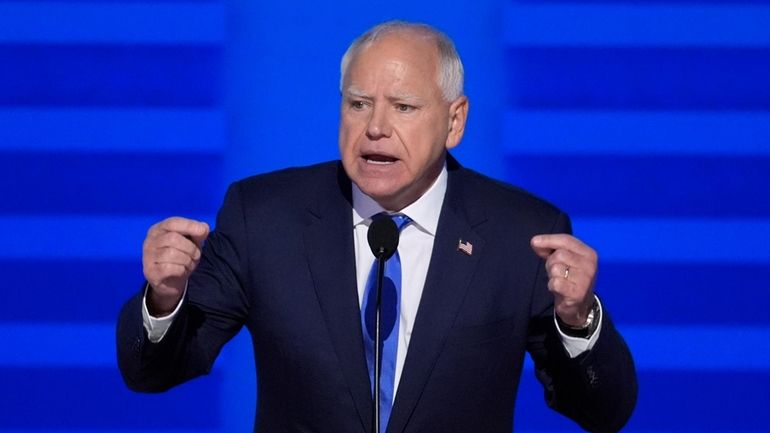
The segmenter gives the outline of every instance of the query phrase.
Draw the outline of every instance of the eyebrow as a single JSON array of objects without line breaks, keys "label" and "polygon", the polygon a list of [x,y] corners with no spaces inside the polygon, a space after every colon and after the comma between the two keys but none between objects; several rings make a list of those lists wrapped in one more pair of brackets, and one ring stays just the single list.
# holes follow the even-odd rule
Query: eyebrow
[{"label": "eyebrow", "polygon": [[347,96],[351,96],[355,97],[369,99],[373,99],[367,93],[353,86],[349,86],[343,93]]},{"label": "eyebrow", "polygon": [[418,96],[410,93],[403,92],[399,92],[387,98],[390,100],[398,100],[415,101],[419,101],[423,99]]},{"label": "eyebrow", "polygon": [[[387,97],[388,100],[393,101],[401,100],[412,101],[420,101],[423,99],[418,96],[410,93],[400,92]],[[353,86],[349,86],[344,92],[345,96],[352,97],[367,99],[373,99],[373,97],[361,90]]]}]

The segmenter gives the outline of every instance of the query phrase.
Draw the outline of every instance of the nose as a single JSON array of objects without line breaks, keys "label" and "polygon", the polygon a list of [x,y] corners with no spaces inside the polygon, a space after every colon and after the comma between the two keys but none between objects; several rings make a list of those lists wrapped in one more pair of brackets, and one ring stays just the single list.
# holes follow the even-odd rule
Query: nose
[{"label": "nose", "polygon": [[392,128],[388,114],[387,109],[381,105],[375,105],[371,113],[367,126],[366,134],[369,139],[374,140],[382,138],[389,138],[392,132]]}]

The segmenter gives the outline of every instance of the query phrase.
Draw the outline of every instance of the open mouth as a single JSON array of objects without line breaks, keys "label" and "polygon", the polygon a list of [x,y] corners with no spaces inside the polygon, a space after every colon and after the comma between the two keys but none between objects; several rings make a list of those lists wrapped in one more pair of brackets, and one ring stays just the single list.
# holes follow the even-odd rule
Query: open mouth
[{"label": "open mouth", "polygon": [[371,164],[382,165],[387,165],[394,164],[398,159],[390,156],[379,154],[367,154],[362,156],[367,163]]}]

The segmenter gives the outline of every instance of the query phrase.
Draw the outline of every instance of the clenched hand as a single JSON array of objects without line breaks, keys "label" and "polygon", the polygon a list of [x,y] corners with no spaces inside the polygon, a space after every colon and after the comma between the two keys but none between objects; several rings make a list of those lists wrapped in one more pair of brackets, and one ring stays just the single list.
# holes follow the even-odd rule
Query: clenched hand
[{"label": "clenched hand", "polygon": [[588,314],[594,301],[593,289],[598,265],[598,257],[596,252],[590,247],[571,235],[563,234],[535,235],[531,241],[531,246],[537,255],[546,260],[545,267],[549,278],[548,287],[554,296],[554,308],[556,313],[563,322],[571,326],[580,327],[586,322]]},{"label": "clenched hand", "polygon": [[143,269],[144,275],[150,285],[150,289],[147,296],[147,306],[153,316],[163,316],[171,313],[179,302],[184,292],[188,277],[196,267],[200,259],[202,245],[209,233],[209,227],[206,223],[179,217],[171,217],[152,226],[149,230],[143,244]]}]

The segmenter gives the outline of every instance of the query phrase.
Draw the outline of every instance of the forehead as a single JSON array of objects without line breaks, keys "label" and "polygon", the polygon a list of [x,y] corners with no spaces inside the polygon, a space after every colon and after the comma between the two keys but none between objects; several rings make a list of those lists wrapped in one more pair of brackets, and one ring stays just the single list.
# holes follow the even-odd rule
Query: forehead
[{"label": "forehead", "polygon": [[437,88],[438,67],[439,59],[438,50],[435,42],[432,38],[410,32],[385,34],[368,45],[363,47],[354,57],[351,62],[346,79],[346,87],[352,85],[359,87],[375,83],[381,84],[386,81],[411,86]]}]

